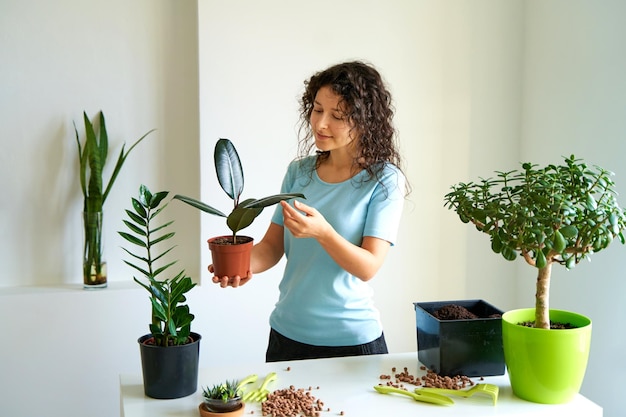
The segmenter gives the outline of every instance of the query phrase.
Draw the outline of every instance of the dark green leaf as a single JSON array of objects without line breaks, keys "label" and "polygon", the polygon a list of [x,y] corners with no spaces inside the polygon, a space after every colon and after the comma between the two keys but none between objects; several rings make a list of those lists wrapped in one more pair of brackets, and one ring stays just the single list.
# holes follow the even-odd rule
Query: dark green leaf
[{"label": "dark green leaf", "polygon": [[223,217],[227,217],[227,215],[216,209],[198,200],[188,197],[180,195],[175,195],[173,198],[181,201],[193,207],[210,214],[217,215]]},{"label": "dark green leaf", "polygon": [[226,139],[219,139],[216,144],[214,151],[214,160],[217,178],[220,185],[229,197],[236,203],[238,202],[244,187],[244,177],[242,165],[236,149],[230,140]]},{"label": "dark green leaf", "polygon": [[255,200],[245,200],[250,202],[240,204],[245,208],[264,208],[275,204],[281,201],[290,199],[295,198],[305,198],[304,194],[298,193],[286,193],[284,194],[278,194],[263,198]]}]

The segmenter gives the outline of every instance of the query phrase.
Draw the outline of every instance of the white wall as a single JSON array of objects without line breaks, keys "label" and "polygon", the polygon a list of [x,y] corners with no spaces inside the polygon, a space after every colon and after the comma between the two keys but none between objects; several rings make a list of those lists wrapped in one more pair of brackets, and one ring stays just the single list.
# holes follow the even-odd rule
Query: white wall
[{"label": "white wall", "polygon": [[[241,152],[247,182],[244,197],[258,197],[278,192],[288,162],[295,157],[297,112],[304,81],[316,71],[343,60],[361,59],[376,65],[390,85],[397,109],[396,121],[409,179],[415,189],[408,200],[398,241],[378,278],[373,283],[391,351],[408,351],[416,348],[413,302],[450,297],[466,297],[465,268],[473,263],[464,256],[465,241],[449,237],[451,233],[466,234],[467,229],[458,225],[452,214],[442,210],[442,198],[452,180],[466,177],[472,167],[485,167],[485,153],[475,151],[469,145],[474,139],[511,160],[517,151],[500,141],[503,135],[515,140],[519,130],[520,82],[520,47],[521,38],[520,3],[501,5],[489,1],[475,5],[446,2],[372,2],[323,0],[303,14],[301,3],[289,1],[249,2],[242,9],[241,2],[199,1],[201,154],[210,156],[217,137],[230,137]],[[242,308],[256,323],[247,333],[254,346],[265,346],[267,335],[267,317],[277,297],[277,284],[282,272],[282,264],[238,290],[225,292],[215,300],[217,309]],[[213,164],[210,157],[202,162],[203,200],[224,206],[229,202],[216,183]],[[221,218],[206,216],[202,220],[202,235],[207,238],[227,231]],[[503,303],[514,298],[494,285],[491,291],[469,291],[472,297],[486,297]],[[273,209],[268,209],[246,233],[261,239]],[[203,251],[203,264],[211,263],[208,251]],[[495,116],[496,123],[485,122],[484,115]],[[480,283],[494,279],[483,272]]]},{"label": "white wall", "polygon": [[[388,81],[395,97],[400,138],[413,188],[399,238],[374,286],[392,352],[415,350],[414,301],[482,297],[504,309],[529,305],[533,282],[514,279],[529,272],[490,254],[487,241],[441,206],[449,185],[513,166],[521,159],[552,160],[570,149],[620,173],[619,155],[624,149],[618,135],[625,129],[617,110],[624,107],[624,29],[617,23],[626,10],[620,1],[535,2],[531,1],[323,1],[315,3],[269,0],[265,2],[201,0],[186,0],[85,1],[1,0],[0,5],[0,139],[4,150],[0,158],[0,186],[5,197],[0,202],[0,317],[4,318],[0,386],[12,388],[0,394],[0,415],[29,416],[34,392],[52,417],[73,414],[105,416],[118,415],[118,373],[140,372],[137,338],[146,331],[149,313],[147,296],[130,281],[131,272],[123,264],[116,233],[128,201],[140,184],[201,197],[217,205],[228,204],[213,178],[212,147],[218,137],[231,137],[240,151],[246,173],[246,196],[260,196],[277,192],[287,162],[294,156],[298,96],[309,73],[343,59],[360,58],[375,63]],[[112,145],[130,142],[154,126],[159,130],[131,155],[107,204],[110,288],[100,292],[80,290],[80,202],[72,121],[79,121],[83,110],[93,114],[101,108],[107,116]],[[275,300],[281,268],[277,267],[240,289],[221,289],[205,282],[188,297],[196,318],[193,329],[202,334],[201,367],[218,362],[263,360],[267,334],[267,318]],[[570,287],[556,279],[553,304],[587,313],[594,319],[594,340],[590,366],[583,392],[606,408],[605,416],[617,415],[618,383],[607,387],[603,369],[616,366],[608,354],[624,350],[624,338],[610,334],[612,314],[623,315],[623,307],[597,301],[604,299],[617,303],[625,285],[618,278],[623,257],[618,246],[598,256],[592,273],[607,274],[600,289],[582,275],[592,269],[586,264],[567,274]],[[172,202],[181,265],[199,281],[208,279],[206,238],[223,229],[222,222]],[[260,239],[268,223],[271,208],[247,232]],[[233,333],[233,326],[239,334],[234,341],[215,341],[219,332]]]},{"label": "white wall", "polygon": [[[585,1],[561,1],[535,2],[528,3],[526,17],[524,69],[525,78],[521,159],[541,163],[562,161],[562,155],[574,154],[588,162],[613,171],[621,205],[626,207],[626,166],[623,161],[626,154],[626,119],[623,112],[626,106],[626,45],[623,41],[626,37],[626,29],[623,18],[626,14],[626,3],[619,0]],[[605,383],[615,375],[622,375],[626,370],[623,354],[626,350],[626,329],[621,318],[626,316],[624,272],[626,268],[625,248],[617,242],[607,250],[594,255],[591,263],[584,262],[571,271],[553,267],[551,307],[576,311],[589,316],[594,321],[590,360],[582,392],[604,407],[604,415],[608,417],[624,415],[620,385]],[[535,272],[520,263],[518,274],[521,287],[518,301],[521,306],[530,306],[534,292]]]},{"label": "white wall", "polygon": [[[89,0],[0,0],[0,174],[0,313],[3,323],[0,366],[0,416],[33,416],[33,401],[46,406],[48,416],[82,415],[109,416],[119,415],[118,373],[140,371],[136,338],[147,331],[150,310],[146,294],[130,281],[132,273],[122,262],[121,240],[115,232],[123,227],[121,219],[142,182],[154,190],[194,193],[199,191],[199,146],[197,41],[197,6],[194,0],[113,0],[105,2]],[[81,220],[82,200],[78,178],[78,158],[72,122],[76,122],[82,135],[82,110],[93,116],[101,109],[106,116],[110,143],[109,175],[124,140],[129,145],[149,129],[158,129],[131,153],[104,207],[110,288],[100,292],[82,291],[81,262],[82,241]],[[199,215],[183,213],[173,206],[170,213],[176,220],[180,265],[196,278],[200,276]]]}]

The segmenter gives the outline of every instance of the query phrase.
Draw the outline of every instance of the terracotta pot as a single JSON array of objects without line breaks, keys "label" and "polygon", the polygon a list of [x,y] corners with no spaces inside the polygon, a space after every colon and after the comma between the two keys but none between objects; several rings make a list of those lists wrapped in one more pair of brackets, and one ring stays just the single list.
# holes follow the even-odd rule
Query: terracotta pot
[{"label": "terracotta pot", "polygon": [[241,277],[246,277],[250,268],[250,256],[254,241],[250,236],[237,236],[237,244],[232,244],[232,236],[218,236],[208,240],[209,248],[211,252],[214,270],[214,274],[219,277],[227,276],[232,277],[238,275]]},{"label": "terracotta pot", "polygon": [[206,407],[204,402],[198,406],[200,417],[235,417],[243,415],[245,408],[245,404],[241,402],[241,406],[239,408],[232,411],[224,412],[219,412],[209,411]]}]

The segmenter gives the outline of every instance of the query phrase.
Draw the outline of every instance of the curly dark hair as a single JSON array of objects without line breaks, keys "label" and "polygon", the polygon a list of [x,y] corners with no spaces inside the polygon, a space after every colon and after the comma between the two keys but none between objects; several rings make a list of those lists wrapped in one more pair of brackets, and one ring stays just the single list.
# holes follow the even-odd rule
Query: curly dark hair
[{"label": "curly dark hair", "polygon": [[[385,163],[391,163],[401,170],[401,159],[396,142],[396,131],[393,124],[394,108],[391,95],[378,71],[372,66],[360,61],[354,61],[337,64],[317,73],[304,82],[305,90],[300,101],[299,150],[300,158],[312,154],[315,143],[310,120],[317,92],[323,87],[328,87],[340,97],[340,103],[346,119],[359,134],[359,154],[355,158],[355,164],[368,172],[370,178],[376,177]],[[329,156],[329,152],[318,151],[316,168]]]}]

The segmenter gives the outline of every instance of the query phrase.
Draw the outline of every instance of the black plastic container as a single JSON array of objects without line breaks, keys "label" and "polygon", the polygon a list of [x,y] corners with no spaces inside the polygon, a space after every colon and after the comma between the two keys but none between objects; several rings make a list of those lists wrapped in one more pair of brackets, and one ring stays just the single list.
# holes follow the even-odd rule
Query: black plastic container
[{"label": "black plastic container", "polygon": [[162,347],[144,344],[145,341],[152,337],[150,334],[140,337],[138,341],[140,348],[145,396],[160,399],[172,399],[184,397],[194,393],[197,389],[199,360],[199,347],[201,338],[199,334],[191,332],[191,336],[194,341],[185,345]]},{"label": "black plastic container", "polygon": [[[416,314],[418,357],[420,363],[440,375],[446,376],[463,375],[471,377],[500,375],[504,374],[505,368],[502,338],[502,327],[501,316],[503,312],[483,300],[455,300],[451,301],[423,302],[414,303]],[[478,319],[449,320],[440,320],[433,316],[433,312],[448,304],[452,304],[464,307],[479,317]],[[499,317],[488,317],[494,315]]]}]

